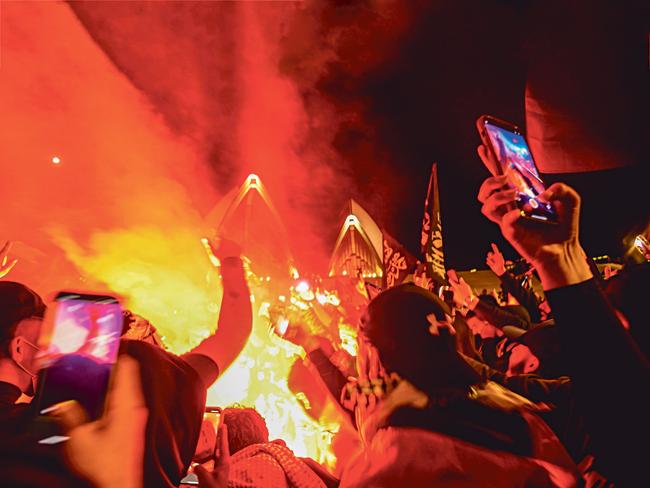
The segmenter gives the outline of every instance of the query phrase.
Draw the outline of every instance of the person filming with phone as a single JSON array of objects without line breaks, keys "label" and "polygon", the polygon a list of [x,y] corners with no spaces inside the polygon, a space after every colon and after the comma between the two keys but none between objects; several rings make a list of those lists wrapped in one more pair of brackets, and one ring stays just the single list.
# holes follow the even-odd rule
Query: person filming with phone
[{"label": "person filming with phone", "polygon": [[[83,295],[64,292],[57,294],[57,312],[48,332],[50,345],[41,355],[52,355],[54,367],[67,358],[88,358],[101,352],[102,357],[111,350],[132,358],[138,367],[128,370],[139,372],[143,400],[148,413],[144,435],[144,457],[141,469],[143,486],[176,487],[189,468],[199,436],[206,399],[206,391],[239,355],[252,330],[252,314],[250,296],[238,245],[222,239],[213,250],[221,263],[221,273],[224,290],[217,330],[185,355],[178,356],[166,351],[156,336],[153,326],[149,327],[153,333],[130,330],[141,325],[142,319],[134,320],[132,313],[122,317],[118,301],[108,296]],[[92,413],[83,408],[84,398],[76,398],[79,388],[64,388],[67,384],[62,371],[53,377],[47,370],[39,387],[35,384],[39,374],[36,360],[46,307],[42,299],[26,286],[11,282],[0,282],[0,331],[1,335],[0,368],[0,433],[8,432],[21,446],[28,440],[37,410],[58,419],[65,418],[67,427],[79,424],[92,425],[103,420],[110,411],[110,398],[106,398],[106,385],[101,399],[95,398],[93,403],[101,406]],[[69,445],[64,442],[62,446],[50,446],[54,459],[65,454]],[[16,404],[22,394],[33,396],[36,390],[37,394],[33,403]],[[96,329],[116,320],[119,316],[119,323],[110,325],[112,332],[100,334]],[[89,310],[90,329],[83,328],[88,321],[76,317],[85,309]],[[41,440],[58,444],[70,436],[51,436]],[[60,472],[55,476],[64,477],[69,472],[59,457]],[[33,449],[27,447],[28,456],[40,449],[35,439]],[[84,342],[78,347],[72,347],[69,338]],[[67,374],[76,385],[75,370]],[[79,379],[86,377],[86,371],[78,370]],[[111,335],[116,335],[117,342],[106,342]],[[120,329],[124,338],[119,342]],[[105,403],[109,409],[103,412]]]},{"label": "person filming with phone", "polygon": [[[485,180],[479,191],[478,198],[482,205],[482,213],[490,220],[498,225],[503,235],[519,254],[535,267],[554,315],[563,353],[562,358],[575,387],[576,404],[584,417],[593,450],[602,472],[619,486],[637,486],[640,480],[645,479],[645,451],[641,446],[647,445],[648,433],[647,415],[650,408],[647,387],[650,383],[650,365],[633,338],[618,318],[617,314],[595,279],[580,242],[579,229],[581,198],[574,189],[562,183],[553,184],[538,196],[545,207],[550,208],[555,216],[553,224],[527,219],[516,205],[516,192],[507,186],[507,176],[498,174]],[[487,166],[495,164],[488,149],[482,145],[478,152]]]}]

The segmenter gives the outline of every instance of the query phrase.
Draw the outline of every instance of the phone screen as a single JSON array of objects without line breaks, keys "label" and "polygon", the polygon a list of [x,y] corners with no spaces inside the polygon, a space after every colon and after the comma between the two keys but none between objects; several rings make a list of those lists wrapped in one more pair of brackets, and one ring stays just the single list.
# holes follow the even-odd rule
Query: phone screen
[{"label": "phone screen", "polygon": [[206,406],[204,413],[202,426],[190,469],[187,475],[180,482],[181,485],[198,485],[198,480],[193,471],[195,465],[201,465],[211,471],[214,467],[214,460],[217,444],[217,433],[222,418],[221,415],[222,410],[220,407]]},{"label": "phone screen", "polygon": [[546,189],[540,177],[527,143],[523,135],[491,123],[487,120],[485,127],[493,149],[503,174],[507,176],[510,186],[517,191],[517,205],[526,217],[540,221],[557,222],[557,216],[551,204],[539,201],[538,196]]},{"label": "phone screen", "polygon": [[121,306],[116,298],[103,295],[85,295],[76,293],[62,292],[56,296],[52,320],[47,322],[39,343],[45,349],[40,358],[41,364],[37,402],[40,414],[47,414],[50,407],[60,402],[74,400],[80,403],[91,420],[99,419],[103,413],[112,368],[117,359],[123,320]]},{"label": "phone screen", "polygon": [[205,408],[203,419],[208,421],[214,425],[215,431],[218,429],[220,423],[222,410],[220,407],[215,407],[209,406]]}]

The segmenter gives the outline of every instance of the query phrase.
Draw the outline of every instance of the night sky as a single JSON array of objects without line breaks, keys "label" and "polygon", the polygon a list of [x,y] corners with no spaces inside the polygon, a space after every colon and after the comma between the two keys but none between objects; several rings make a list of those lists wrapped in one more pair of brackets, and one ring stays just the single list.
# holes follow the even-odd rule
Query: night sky
[{"label": "night sky", "polygon": [[[376,137],[388,150],[393,167],[406,176],[406,187],[394,202],[388,228],[414,252],[418,249],[418,225],[431,162],[439,163],[440,194],[447,266],[460,268],[485,267],[484,259],[490,242],[494,241],[515,256],[494,225],[482,217],[476,197],[480,184],[488,174],[475,152],[479,141],[474,124],[479,114],[491,114],[525,128],[524,95],[527,72],[534,50],[526,48],[530,41],[526,32],[536,22],[531,12],[535,2],[462,1],[458,2],[437,2],[412,24],[398,51],[359,83],[359,91],[370,100],[368,115],[378,129]],[[643,143],[644,151],[637,167],[588,172],[546,175],[546,182],[563,181],[576,187],[582,194],[584,207],[582,225],[583,242],[590,255],[610,254],[619,256],[623,237],[634,228],[647,222],[649,207],[642,197],[647,164],[647,144]],[[628,111],[626,120],[609,119],[603,114],[602,124],[612,127],[610,133],[638,131],[641,142],[648,126],[642,107],[647,107],[648,83],[642,91],[638,89],[638,80],[625,79],[629,90],[637,95],[638,111]],[[630,49],[617,53],[639,78],[648,81],[648,71],[643,69],[643,48],[648,45],[641,39]],[[630,21],[631,10],[602,35],[605,44],[621,37],[621,31]],[[591,80],[603,91],[599,96],[617,99],[621,95],[609,87],[606,80]],[[546,2],[547,8],[561,12],[557,3]],[[587,161],[575,161],[576,168],[587,165]],[[601,53],[595,51],[587,54],[597,59]]]}]

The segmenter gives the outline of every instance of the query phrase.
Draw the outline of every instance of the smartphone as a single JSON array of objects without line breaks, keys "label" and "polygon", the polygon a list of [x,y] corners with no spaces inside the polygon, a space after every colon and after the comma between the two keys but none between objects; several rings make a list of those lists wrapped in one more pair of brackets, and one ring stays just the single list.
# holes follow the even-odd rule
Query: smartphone
[{"label": "smartphone", "polygon": [[214,425],[215,431],[218,430],[220,424],[222,411],[221,407],[213,406],[206,406],[204,412],[203,419],[208,421]]},{"label": "smartphone", "polygon": [[551,204],[540,201],[537,197],[546,189],[541,179],[528,145],[523,134],[517,126],[487,115],[482,115],[477,121],[477,128],[482,140],[488,151],[492,153],[498,165],[496,169],[497,174],[506,175],[510,186],[517,191],[516,203],[523,217],[540,222],[557,223],[557,215]]},{"label": "smartphone", "polygon": [[221,416],[222,408],[214,406],[206,406],[204,412],[203,421],[199,438],[189,471],[185,477],[180,482],[181,486],[196,486],[199,484],[196,474],[192,471],[196,465],[202,465],[210,470],[214,468],[214,458],[217,447],[217,434],[222,417]]},{"label": "smartphone", "polygon": [[43,352],[39,357],[40,368],[37,394],[35,399],[39,415],[47,415],[55,404],[74,399],[83,407],[90,421],[100,418],[103,414],[112,370],[117,358],[123,323],[122,308],[118,299],[112,296],[84,294],[72,292],[59,292],[54,299],[54,306],[49,308],[39,342],[39,346]]}]

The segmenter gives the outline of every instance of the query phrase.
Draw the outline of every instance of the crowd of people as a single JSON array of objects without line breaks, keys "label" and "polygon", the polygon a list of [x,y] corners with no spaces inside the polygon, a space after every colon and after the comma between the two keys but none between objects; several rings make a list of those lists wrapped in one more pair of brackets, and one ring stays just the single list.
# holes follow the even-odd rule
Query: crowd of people
[{"label": "crowd of people", "polygon": [[202,487],[316,487],[479,486],[635,487],[644,485],[650,408],[647,316],[644,301],[650,282],[650,262],[631,265],[605,280],[589,260],[579,239],[580,196],[564,183],[553,184],[539,196],[555,208],[559,222],[552,224],[528,221],[513,204],[516,197],[503,176],[488,177],[477,195],[484,215],[499,226],[504,237],[528,264],[543,290],[543,295],[507,269],[505,258],[494,243],[486,263],[502,283],[502,297],[477,292],[452,270],[447,271],[453,299],[445,302],[437,293],[409,282],[379,292],[368,303],[358,325],[358,355],[342,359],[327,338],[308,334],[293,325],[284,337],[304,347],[307,362],[342,411],[353,438],[333,472],[312,459],[297,457],[281,439],[271,440],[264,418],[255,409],[236,406],[216,411],[217,423],[205,419],[206,391],[237,358],[251,333],[253,314],[239,246],[224,239],[214,251],[221,264],[223,296],[216,332],[181,357],[166,351],[152,324],[130,312],[125,313],[120,350],[103,416],[91,421],[78,402],[65,401],[47,410],[64,442],[45,444],[36,441],[43,417],[30,400],[38,389],[39,337],[47,307],[39,295],[24,284],[0,280],[0,486],[174,487],[195,484]]}]

